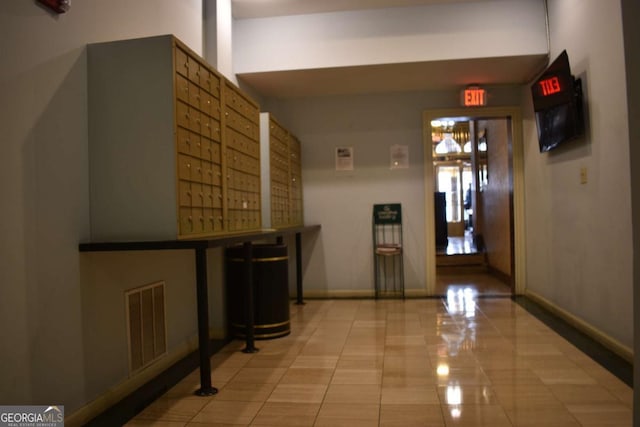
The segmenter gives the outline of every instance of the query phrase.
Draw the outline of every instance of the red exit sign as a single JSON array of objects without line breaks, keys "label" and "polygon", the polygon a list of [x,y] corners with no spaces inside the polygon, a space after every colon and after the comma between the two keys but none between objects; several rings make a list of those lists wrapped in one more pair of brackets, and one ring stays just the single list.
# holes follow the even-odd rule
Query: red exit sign
[{"label": "red exit sign", "polygon": [[475,86],[464,89],[462,93],[462,102],[464,106],[469,107],[485,106],[487,103],[487,95],[486,90],[480,87]]},{"label": "red exit sign", "polygon": [[548,96],[553,94],[558,93],[562,90],[558,76],[554,76],[549,78],[539,81],[539,85],[542,92],[543,96]]}]

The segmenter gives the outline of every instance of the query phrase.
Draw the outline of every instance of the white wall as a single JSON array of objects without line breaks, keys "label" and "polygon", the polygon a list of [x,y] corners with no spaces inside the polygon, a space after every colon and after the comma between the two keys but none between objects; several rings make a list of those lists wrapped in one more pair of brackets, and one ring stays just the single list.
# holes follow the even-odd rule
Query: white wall
[{"label": "white wall", "polygon": [[[274,113],[278,120],[293,131],[301,140],[305,223],[323,225],[318,236],[305,236],[303,244],[304,278],[305,296],[338,296],[373,295],[374,284],[371,222],[373,204],[397,202],[402,203],[403,213],[405,286],[409,295],[424,295],[426,286],[424,265],[425,255],[424,164],[422,112],[427,109],[440,108],[454,108],[459,106],[459,92],[396,93],[376,95],[338,96],[272,101],[265,104],[264,108]],[[520,105],[520,88],[489,88],[495,106]],[[354,148],[355,170],[350,172],[335,170],[334,153],[337,146],[349,146]],[[390,170],[389,149],[395,143],[409,146],[409,169]]]},{"label": "white wall", "polygon": [[217,23],[218,15],[217,0],[202,0],[203,4],[203,57],[208,63],[214,67],[217,67],[218,63],[218,27]]},{"label": "white wall", "polygon": [[173,33],[198,52],[202,52],[202,5],[200,0],[181,1],[179,6],[171,0],[108,1],[91,0],[73,2],[71,10],[64,15],[52,16],[33,1],[12,0],[4,2],[0,18],[0,50],[2,54],[0,73],[0,120],[2,156],[0,191],[3,207],[0,211],[0,343],[0,401],[4,404],[63,404],[68,415],[96,393],[85,382],[85,347],[83,336],[91,332],[83,322],[83,293],[91,291],[91,284],[80,281],[81,256],[78,252],[78,243],[88,238],[88,188],[86,43]]},{"label": "white wall", "polygon": [[[568,52],[573,74],[581,78],[586,101],[587,127],[586,136],[575,143],[546,154],[538,153],[537,138],[529,94],[525,107],[529,109],[525,126],[525,153],[527,288],[569,312],[628,347],[633,344],[632,269],[632,247],[630,202],[629,138],[620,3],[595,0],[549,0],[551,55],[552,61],[564,48]],[[580,184],[580,168],[587,168],[587,184]]]},{"label": "white wall", "polygon": [[237,82],[233,68],[232,35],[232,13],[231,0],[216,0],[217,13],[216,14],[217,22],[216,20],[217,35],[216,39],[217,47],[217,58],[216,67],[223,75],[236,84]]},{"label": "white wall", "polygon": [[547,53],[547,43],[544,31],[545,19],[543,2],[526,0],[439,4],[417,7],[407,7],[255,19],[234,20],[233,36],[234,58],[234,72],[238,74],[256,72],[364,65],[431,61],[485,57],[495,57]]}]

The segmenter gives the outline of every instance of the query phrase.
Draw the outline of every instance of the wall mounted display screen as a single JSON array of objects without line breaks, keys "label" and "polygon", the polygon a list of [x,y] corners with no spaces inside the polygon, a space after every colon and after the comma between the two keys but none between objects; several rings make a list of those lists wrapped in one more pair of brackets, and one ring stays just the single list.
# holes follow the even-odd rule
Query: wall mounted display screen
[{"label": "wall mounted display screen", "polygon": [[582,92],[580,79],[575,79],[571,73],[567,52],[563,51],[559,56],[532,85],[531,89],[538,133],[539,147],[541,152],[550,151],[565,142],[576,138],[584,134],[584,124],[582,106]]}]

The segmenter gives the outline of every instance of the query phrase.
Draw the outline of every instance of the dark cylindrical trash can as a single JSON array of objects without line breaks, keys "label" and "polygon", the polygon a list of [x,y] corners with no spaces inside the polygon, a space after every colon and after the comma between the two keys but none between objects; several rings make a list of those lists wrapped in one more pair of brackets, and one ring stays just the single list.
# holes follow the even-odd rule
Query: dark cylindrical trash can
[{"label": "dark cylindrical trash can", "polygon": [[[284,336],[290,334],[290,323],[288,277],[288,258],[286,245],[272,244],[254,244],[252,248],[253,287],[254,307],[254,338],[259,339],[270,339]],[[244,265],[243,246],[234,246],[226,249],[226,273],[227,307],[230,335],[240,338],[245,338],[246,325],[245,320],[245,306],[247,300],[245,286],[242,282]]]}]

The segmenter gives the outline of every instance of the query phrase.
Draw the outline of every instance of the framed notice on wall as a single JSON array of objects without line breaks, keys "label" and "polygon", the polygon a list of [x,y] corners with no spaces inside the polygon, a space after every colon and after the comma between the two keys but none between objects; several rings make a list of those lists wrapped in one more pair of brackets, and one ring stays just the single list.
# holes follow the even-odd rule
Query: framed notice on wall
[{"label": "framed notice on wall", "polygon": [[409,149],[408,145],[403,145],[395,144],[390,147],[390,169],[405,169],[409,167]]},{"label": "framed notice on wall", "polygon": [[354,168],[354,152],[353,147],[336,147],[335,152],[335,167],[336,171],[352,171]]}]

